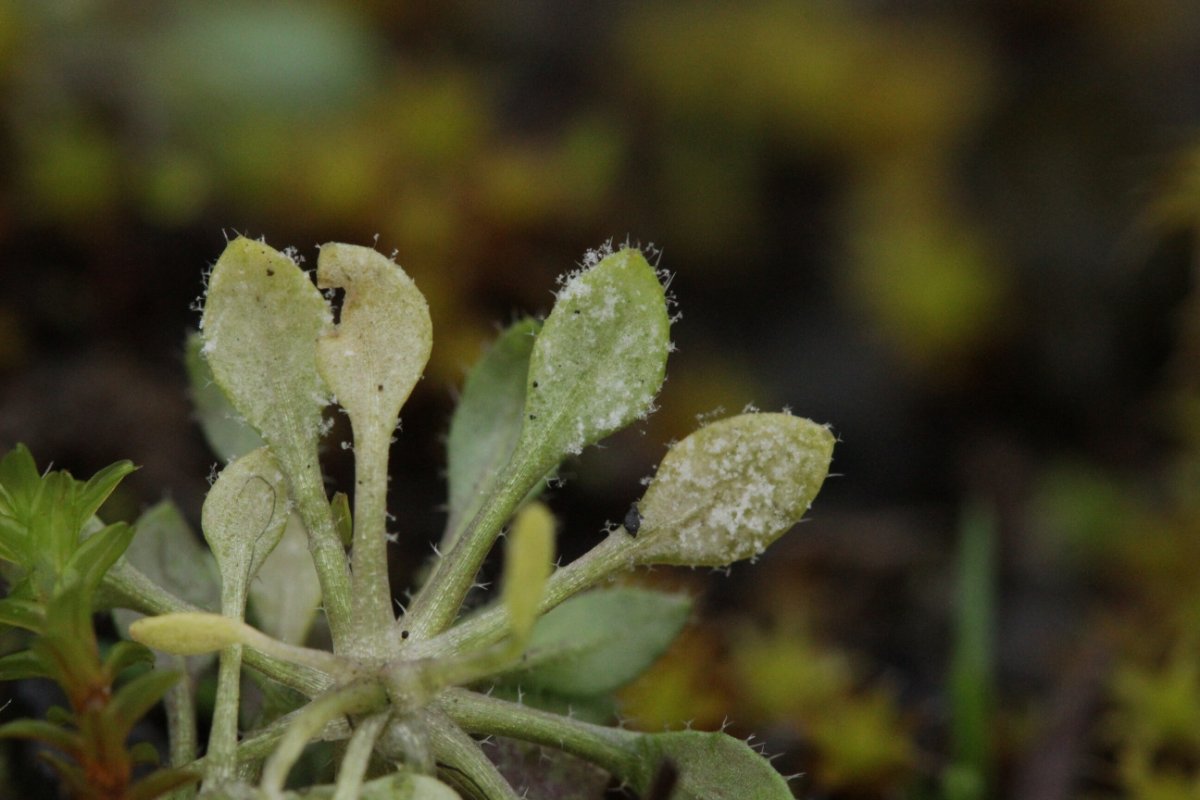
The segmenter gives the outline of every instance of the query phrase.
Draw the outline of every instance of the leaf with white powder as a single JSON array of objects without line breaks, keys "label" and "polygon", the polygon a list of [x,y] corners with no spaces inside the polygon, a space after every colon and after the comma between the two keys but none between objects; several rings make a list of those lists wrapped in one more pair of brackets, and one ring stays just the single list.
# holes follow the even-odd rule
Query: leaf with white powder
[{"label": "leaf with white powder", "polygon": [[230,242],[211,274],[201,327],[204,340],[202,349],[215,379],[238,411],[258,430],[292,475],[301,471],[315,459],[323,409],[327,403],[327,392],[316,365],[316,340],[331,323],[330,309],[316,287],[292,259],[262,243],[241,237]]},{"label": "leaf with white powder", "polygon": [[758,555],[803,517],[827,476],[835,438],[827,427],[783,413],[756,413],[737,416],[707,425],[674,446],[664,458],[639,507],[641,518],[634,556],[638,562],[720,567]]},{"label": "leaf with white powder", "polygon": [[554,468],[565,456],[579,454],[582,449],[649,413],[663,381],[669,345],[669,322],[665,293],[657,275],[639,250],[628,248],[606,256],[594,266],[569,278],[558,294],[556,303],[534,345],[529,371],[524,426],[518,450],[533,453],[542,474]]}]

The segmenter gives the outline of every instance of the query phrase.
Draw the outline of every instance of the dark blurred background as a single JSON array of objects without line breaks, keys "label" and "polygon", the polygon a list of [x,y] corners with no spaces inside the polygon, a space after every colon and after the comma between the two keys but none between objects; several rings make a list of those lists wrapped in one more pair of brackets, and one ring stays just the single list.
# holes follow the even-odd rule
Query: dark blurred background
[{"label": "dark blurred background", "polygon": [[[625,715],[650,728],[693,724],[759,733],[802,797],[1200,797],[1200,498],[1189,479],[1198,475],[1200,318],[1192,305],[1192,230],[1200,215],[1200,5],[1191,0],[1021,0],[727,3],[562,1],[406,3],[15,1],[0,5],[0,447],[24,440],[39,460],[84,475],[122,457],[142,465],[109,511],[129,517],[166,494],[196,521],[213,458],[191,418],[181,354],[205,271],[236,232],[295,247],[312,262],[321,241],[370,243],[395,256],[429,298],[436,332],[431,364],[404,414],[391,501],[405,535],[395,552],[394,578],[410,578],[442,526],[442,440],[462,376],[497,329],[520,312],[548,312],[555,277],[608,238],[659,247],[683,315],[658,414],[573,463],[550,501],[564,522],[564,550],[575,555],[597,540],[605,520],[619,520],[670,440],[687,435],[702,414],[785,407],[833,426],[841,438],[834,470],[808,521],[759,562],[723,576],[658,573],[638,579],[686,587],[698,597],[700,622],[649,676],[625,691]],[[956,555],[970,530],[996,554],[991,564]],[[333,488],[348,484],[345,455],[329,449]],[[985,586],[972,602],[955,585]]]}]

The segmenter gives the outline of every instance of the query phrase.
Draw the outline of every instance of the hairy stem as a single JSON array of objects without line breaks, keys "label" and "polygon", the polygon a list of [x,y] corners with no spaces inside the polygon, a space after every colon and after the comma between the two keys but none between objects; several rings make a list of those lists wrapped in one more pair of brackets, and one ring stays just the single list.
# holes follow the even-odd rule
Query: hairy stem
[{"label": "hairy stem", "polygon": [[628,747],[639,735],[629,731],[590,724],[462,689],[449,689],[439,697],[437,704],[455,723],[471,733],[504,736],[555,748],[589,761],[620,777],[634,774],[638,765],[638,758]]},{"label": "hairy stem", "polygon": [[[197,741],[197,729],[192,680],[186,669],[185,659],[181,656],[160,656],[169,668],[179,670],[181,678],[169,689],[164,697],[164,706],[167,720],[169,747],[169,762],[172,767],[182,767],[196,759]],[[168,794],[169,800],[185,800],[195,795],[194,787],[185,787]]]},{"label": "hairy stem", "polygon": [[295,716],[283,735],[274,751],[265,763],[260,787],[269,800],[282,800],[282,794],[287,775],[307,745],[330,722],[339,717],[365,713],[376,710],[386,702],[386,696],[378,682],[364,681],[348,685],[331,691],[314,700]]},{"label": "hairy stem", "polygon": [[[201,609],[179,598],[126,562],[121,561],[105,574],[103,589],[114,597],[116,606],[130,609],[149,615],[159,615],[168,613],[201,611]],[[252,648],[244,652],[244,662],[272,679],[311,697],[329,689],[334,682],[328,674],[301,664],[291,663],[267,655]]]},{"label": "hairy stem", "polygon": [[349,569],[345,553],[336,529],[329,501],[324,490],[316,455],[312,453],[304,460],[306,464],[294,464],[298,468],[289,471],[292,491],[301,517],[309,534],[309,547],[321,587],[324,606],[336,652],[343,652],[353,639]]},{"label": "hairy stem", "polygon": [[357,626],[356,635],[369,652],[376,652],[395,620],[393,612],[388,572],[386,525],[387,480],[390,431],[371,430],[361,435],[355,432],[355,457],[356,483],[354,497],[352,567],[353,617]]},{"label": "hairy stem", "polygon": [[[243,776],[248,772],[255,772],[258,770],[247,770],[245,766],[259,763],[268,756],[287,732],[291,725],[308,708],[306,706],[282,717],[244,739],[238,747],[236,752],[239,769]],[[344,718],[337,718],[325,724],[313,738],[319,741],[336,741],[348,739],[353,733]],[[186,765],[192,769],[203,769],[207,763],[207,757],[202,757]]]},{"label": "hairy stem", "polygon": [[415,642],[435,636],[452,624],[474,582],[475,577],[504,525],[544,472],[529,460],[510,466],[512,472],[459,538],[449,552],[437,561],[429,579],[417,594],[408,613],[398,624],[407,631],[411,641]]},{"label": "hairy stem", "polygon": [[236,777],[238,733],[238,715],[240,704],[240,684],[243,646],[233,645],[222,650],[220,655],[216,698],[208,747],[203,792],[232,781]]},{"label": "hairy stem", "polygon": [[[539,613],[545,613],[576,594],[589,588],[616,573],[633,567],[629,548],[634,540],[622,528],[615,531],[593,549],[567,566],[556,570],[548,580]],[[405,656],[418,657],[434,657],[457,652],[471,651],[498,641],[507,634],[509,627],[509,614],[503,603],[497,603],[430,640],[413,643]]]},{"label": "hairy stem", "polygon": [[430,710],[424,715],[428,723],[435,755],[447,782],[465,788],[470,787],[467,793],[491,800],[519,800],[519,796],[484,753],[478,744],[447,716]]}]

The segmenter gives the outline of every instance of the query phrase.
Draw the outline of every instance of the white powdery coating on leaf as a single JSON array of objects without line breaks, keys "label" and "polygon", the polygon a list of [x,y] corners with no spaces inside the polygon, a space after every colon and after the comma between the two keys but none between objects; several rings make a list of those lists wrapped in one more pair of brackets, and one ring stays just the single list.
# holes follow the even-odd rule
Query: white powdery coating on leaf
[{"label": "white powdery coating on leaf", "polygon": [[324,383],[315,369],[315,338],[331,321],[331,313],[316,289],[290,258],[262,244],[241,237],[230,244],[212,272],[204,313],[202,351],[217,381],[239,412],[275,446],[289,447],[318,435],[321,410],[326,403]]},{"label": "white powdery coating on leaf", "polygon": [[803,517],[827,474],[834,440],[826,427],[785,414],[752,414],[733,417],[704,427],[673,447],[664,459],[641,504],[640,557],[646,563],[667,563],[717,567],[757,556]]},{"label": "white powdery coating on leaf", "polygon": [[663,290],[654,272],[636,250],[625,250],[608,256],[591,268],[569,275],[558,293],[555,308],[538,338],[531,361],[525,434],[540,437],[544,434],[554,439],[562,454],[578,455],[585,446],[650,412],[654,398],[662,384],[669,328]]}]

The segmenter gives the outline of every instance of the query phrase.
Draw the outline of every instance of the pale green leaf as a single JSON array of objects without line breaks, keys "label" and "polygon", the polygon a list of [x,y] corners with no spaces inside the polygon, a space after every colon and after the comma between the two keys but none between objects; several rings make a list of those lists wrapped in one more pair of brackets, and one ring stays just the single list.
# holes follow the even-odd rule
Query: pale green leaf
[{"label": "pale green leaf", "polygon": [[342,407],[349,413],[358,440],[368,435],[390,438],[401,408],[424,371],[432,346],[432,326],[425,298],[401,267],[371,248],[331,242],[321,247],[317,275],[320,287],[345,289],[339,325],[323,330],[317,342],[317,367]]},{"label": "pale green leaf", "polygon": [[321,600],[321,587],[309,552],[307,535],[300,517],[293,513],[289,518],[282,537],[249,585],[249,597],[258,619],[260,628],[269,635],[283,642],[298,645],[303,644],[319,609]]},{"label": "pale green leaf", "polygon": [[530,358],[539,326],[535,320],[523,320],[507,328],[469,373],[458,405],[451,422],[447,443],[449,515],[441,549],[447,550],[495,489],[512,455],[522,429]]},{"label": "pale green leaf", "polygon": [[323,408],[328,404],[327,391],[316,365],[316,341],[332,325],[331,311],[317,288],[292,259],[262,243],[239,236],[229,244],[211,273],[201,326],[204,343],[202,350],[216,381],[239,412],[258,431],[293,475],[303,472],[315,458]]},{"label": "pale green leaf", "polygon": [[235,461],[222,471],[206,497],[202,510],[202,530],[217,561],[223,583],[222,600],[223,611],[240,616],[244,608],[247,585],[279,542],[290,514],[286,480],[269,448],[260,448]]},{"label": "pale green leaf", "polygon": [[720,567],[758,555],[803,517],[828,474],[835,439],[827,427],[782,413],[757,413],[737,416],[705,426],[670,448],[638,507],[641,517],[635,553],[638,562]]},{"label": "pale green leaf", "polygon": [[643,672],[662,654],[684,626],[691,611],[691,601],[686,595],[665,593],[634,587],[620,587],[593,591],[574,597],[547,613],[537,621],[519,672],[506,676],[505,682],[566,696],[606,694],[619,688]]},{"label": "pale green leaf", "polygon": [[556,303],[535,342],[529,369],[524,425],[518,449],[531,455],[543,474],[556,466],[563,457],[580,453],[584,447],[647,415],[664,378],[669,342],[669,322],[664,291],[656,273],[638,250],[625,248],[600,260],[598,264],[569,277],[558,294]]},{"label": "pale green leaf", "polygon": [[[132,542],[123,555],[122,561],[134,567],[159,585],[170,588],[173,594],[199,608],[210,610],[217,608],[220,600],[220,585],[216,565],[210,552],[203,546],[173,501],[165,500],[147,509],[135,522],[135,534]],[[124,611],[117,611],[116,616],[123,629],[138,615]]]},{"label": "pale green leaf", "polygon": [[763,756],[755,752],[744,742],[723,733],[691,731],[641,735],[633,747],[640,757],[637,774],[625,776],[641,794],[647,792],[665,761],[677,774],[670,800],[792,800],[793,796],[785,781]]},{"label": "pale green leaf", "polygon": [[262,439],[252,426],[239,414],[215,380],[208,362],[202,354],[204,339],[197,331],[187,337],[185,349],[185,363],[189,379],[190,393],[195,412],[207,442],[214,453],[226,462],[264,445]]}]

